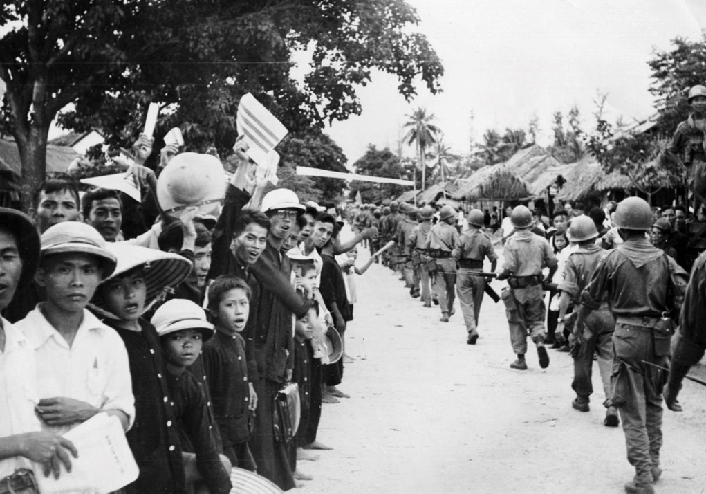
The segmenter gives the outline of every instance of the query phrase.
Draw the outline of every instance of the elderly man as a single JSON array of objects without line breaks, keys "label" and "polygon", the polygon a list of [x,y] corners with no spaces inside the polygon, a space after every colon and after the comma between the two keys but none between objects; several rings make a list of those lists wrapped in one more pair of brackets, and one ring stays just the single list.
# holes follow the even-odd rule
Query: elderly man
[{"label": "elderly man", "polygon": [[[41,425],[35,413],[36,399],[34,350],[20,330],[0,317],[0,394],[4,399],[0,400],[0,486],[2,492],[21,492],[21,486],[33,467],[30,461],[43,464],[45,476],[52,471],[58,477],[62,463],[67,471],[71,469],[70,455],[76,456],[77,452],[71,442],[52,431],[41,431]],[[4,309],[16,294],[18,289],[22,290],[32,278],[39,258],[39,238],[34,226],[28,217],[18,211],[0,208],[0,309]]]},{"label": "elderly man", "polygon": [[40,304],[16,326],[24,332],[35,351],[39,400],[37,412],[45,428],[63,433],[101,412],[117,417],[127,431],[135,417],[134,404],[127,352],[122,341],[115,331],[102,323],[86,308],[101,280],[114,270],[117,260],[105,247],[105,241],[94,228],[79,222],[64,222],[48,229],[41,237],[41,256],[36,278],[38,284],[46,289],[46,301]]}]

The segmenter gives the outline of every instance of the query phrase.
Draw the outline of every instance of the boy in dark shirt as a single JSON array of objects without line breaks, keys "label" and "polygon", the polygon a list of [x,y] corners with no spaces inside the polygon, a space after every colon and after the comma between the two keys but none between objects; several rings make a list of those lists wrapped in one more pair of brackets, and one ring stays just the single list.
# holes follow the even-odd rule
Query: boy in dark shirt
[{"label": "boy in dark shirt", "polygon": [[208,288],[209,311],[215,324],[216,335],[203,346],[203,364],[213,403],[213,409],[223,443],[223,451],[234,466],[254,471],[256,466],[248,445],[250,435],[249,422],[250,414],[254,412],[257,406],[257,397],[253,385],[248,379],[251,370],[256,364],[254,360],[248,362],[245,352],[245,341],[240,334],[245,328],[249,316],[251,291],[249,285],[240,278],[224,275],[216,278]]},{"label": "boy in dark shirt", "polygon": [[213,336],[213,325],[207,322],[205,312],[192,301],[183,299],[172,299],[161,306],[155,313],[151,321],[158,333],[165,358],[167,382],[173,405],[174,416],[193,446],[196,455],[184,452],[184,462],[187,484],[194,484],[194,492],[227,493],[232,489],[229,477],[230,463],[227,459],[219,457],[217,444],[213,435],[206,401],[195,377],[185,369],[192,365],[201,352],[203,343]]}]

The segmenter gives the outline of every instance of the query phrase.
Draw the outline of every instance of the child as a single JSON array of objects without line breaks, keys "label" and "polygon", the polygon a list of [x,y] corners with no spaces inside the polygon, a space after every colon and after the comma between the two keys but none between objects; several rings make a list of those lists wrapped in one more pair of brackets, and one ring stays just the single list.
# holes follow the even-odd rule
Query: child
[{"label": "child", "polygon": [[208,308],[216,330],[215,336],[203,346],[203,364],[213,403],[213,409],[223,443],[223,451],[234,467],[255,471],[256,466],[248,444],[250,436],[249,419],[257,408],[257,396],[248,378],[256,364],[254,360],[247,360],[245,352],[245,341],[240,333],[244,330],[249,317],[251,291],[249,285],[241,278],[223,275],[216,278],[209,287],[208,296]]},{"label": "child", "polygon": [[349,305],[351,318],[353,318],[353,312],[354,304],[357,302],[356,277],[364,274],[369,268],[375,260],[376,255],[372,255],[367,263],[361,268],[356,267],[355,263],[358,254],[357,247],[355,247],[346,253],[341,266],[345,274],[345,282]]},{"label": "child", "polygon": [[209,340],[213,335],[213,325],[207,321],[205,312],[192,301],[183,299],[172,299],[161,306],[155,313],[151,321],[159,336],[166,364],[168,388],[173,402],[174,415],[193,447],[195,454],[183,452],[187,485],[196,485],[195,492],[228,493],[232,487],[229,478],[230,462],[225,458],[219,458],[218,447],[214,438],[206,400],[194,376],[186,371],[201,353],[203,343]]},{"label": "child", "polygon": [[112,327],[122,339],[128,354],[137,417],[133,427],[125,434],[140,471],[138,479],[124,490],[127,494],[147,492],[182,492],[185,488],[185,481],[181,448],[176,429],[170,425],[175,421],[171,405],[160,343],[154,326],[141,317],[146,309],[157,297],[164,287],[172,287],[182,282],[191,273],[191,263],[178,255],[116,242],[108,247],[118,260],[118,264],[113,275],[100,284],[89,308],[105,318],[104,322]]}]

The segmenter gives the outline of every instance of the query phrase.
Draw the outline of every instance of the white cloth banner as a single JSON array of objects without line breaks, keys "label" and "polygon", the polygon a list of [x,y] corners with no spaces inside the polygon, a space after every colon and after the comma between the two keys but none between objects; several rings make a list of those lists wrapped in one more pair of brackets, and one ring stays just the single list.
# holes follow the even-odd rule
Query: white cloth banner
[{"label": "white cloth banner", "polygon": [[406,186],[413,186],[415,182],[408,180],[396,179],[349,173],[336,172],[328,170],[325,170],[309,167],[296,166],[296,172],[298,175],[341,179],[349,181],[364,181],[369,182],[394,184]]},{"label": "white cloth banner", "polygon": [[248,145],[247,155],[260,166],[267,168],[268,162],[268,156],[278,143],[286,136],[288,132],[284,125],[261,104],[252,94],[248,93],[241,98],[236,117],[236,126],[238,133]]}]

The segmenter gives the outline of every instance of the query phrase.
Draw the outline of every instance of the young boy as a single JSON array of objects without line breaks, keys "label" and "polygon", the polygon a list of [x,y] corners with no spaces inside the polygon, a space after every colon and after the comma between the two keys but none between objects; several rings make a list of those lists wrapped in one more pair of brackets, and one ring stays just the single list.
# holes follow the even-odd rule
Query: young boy
[{"label": "young boy", "polygon": [[203,346],[203,364],[213,403],[213,408],[223,444],[223,451],[234,467],[255,471],[256,465],[248,445],[250,436],[249,419],[257,408],[257,396],[248,377],[256,363],[252,360],[248,362],[245,352],[245,341],[241,335],[249,318],[251,291],[249,285],[240,278],[224,275],[216,278],[210,285],[208,295],[208,308],[216,329],[215,336]]},{"label": "young boy", "polygon": [[163,288],[178,285],[191,273],[191,263],[178,255],[116,242],[108,247],[117,256],[118,264],[114,275],[102,282],[91,305],[93,311],[105,317],[104,321],[117,332],[127,349],[133,390],[136,400],[136,421],[126,436],[140,471],[138,479],[124,490],[128,494],[147,492],[185,492],[185,481],[182,454],[169,394],[161,348],[155,328],[141,315]]},{"label": "young boy", "polygon": [[173,405],[174,415],[196,454],[184,453],[184,465],[187,484],[195,486],[195,492],[228,493],[232,487],[229,478],[230,462],[225,458],[219,458],[218,447],[213,434],[207,402],[194,376],[186,371],[201,353],[203,344],[213,336],[213,325],[207,321],[205,312],[192,301],[183,299],[172,299],[161,306],[150,320],[159,335],[165,358],[167,382]]}]

